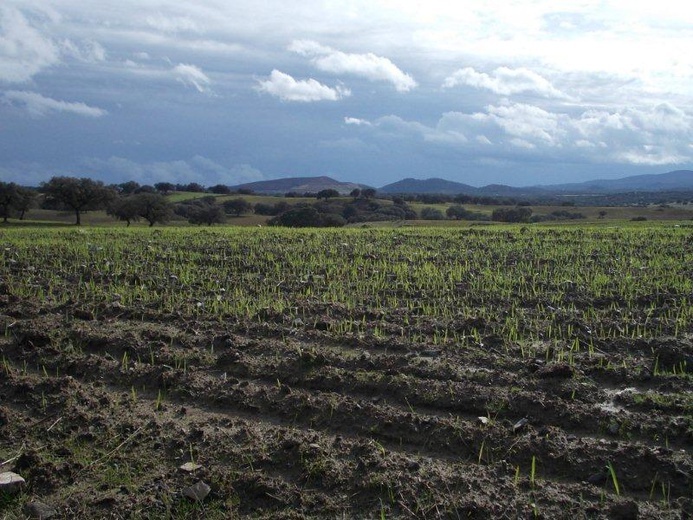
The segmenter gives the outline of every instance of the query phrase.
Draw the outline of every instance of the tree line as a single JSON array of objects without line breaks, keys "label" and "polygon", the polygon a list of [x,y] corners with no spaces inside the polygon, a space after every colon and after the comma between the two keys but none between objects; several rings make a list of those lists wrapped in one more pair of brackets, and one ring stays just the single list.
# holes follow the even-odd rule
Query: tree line
[{"label": "tree line", "polygon": [[0,182],[0,216],[6,224],[10,217],[15,216],[23,221],[24,215],[35,205],[35,191],[31,189],[20,186],[14,183]]},{"label": "tree line", "polygon": [[[129,225],[134,222],[145,221],[151,226],[168,222],[176,218],[198,225],[222,224],[227,218],[251,213],[270,217],[268,225],[296,227],[337,227],[355,223],[420,219],[429,220],[453,219],[458,220],[489,220],[505,222],[529,222],[583,218],[582,214],[565,211],[555,211],[548,215],[534,215],[526,203],[496,209],[490,214],[465,208],[459,201],[471,202],[467,196],[460,196],[449,199],[456,202],[443,213],[438,207],[426,206],[417,213],[408,203],[413,200],[433,204],[440,203],[439,197],[429,195],[409,196],[390,196],[388,200],[376,199],[376,189],[354,189],[347,198],[334,189],[327,189],[311,194],[286,193],[284,198],[274,203],[258,202],[255,206],[240,196],[219,204],[216,195],[253,194],[247,190],[231,190],[228,186],[218,185],[207,188],[196,183],[184,184],[160,183],[150,186],[131,181],[115,185],[106,185],[102,182],[86,178],[55,176],[36,189],[23,187],[13,183],[0,182],[0,215],[6,223],[9,217],[21,218],[36,205],[41,194],[41,208],[72,212],[77,226],[81,224],[82,215],[88,211],[105,210],[107,214]],[[175,203],[171,201],[171,193],[182,191],[211,194]],[[298,196],[316,198],[314,203],[304,201],[289,204],[288,200]]]}]

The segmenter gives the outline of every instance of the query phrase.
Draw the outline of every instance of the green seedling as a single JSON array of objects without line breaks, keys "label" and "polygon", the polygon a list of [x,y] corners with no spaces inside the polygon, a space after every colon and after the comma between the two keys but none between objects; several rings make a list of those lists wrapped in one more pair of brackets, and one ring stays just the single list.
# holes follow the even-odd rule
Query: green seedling
[{"label": "green seedling", "polygon": [[618,479],[614,468],[611,462],[609,461],[607,465],[611,478],[615,493],[619,496],[621,495]]}]

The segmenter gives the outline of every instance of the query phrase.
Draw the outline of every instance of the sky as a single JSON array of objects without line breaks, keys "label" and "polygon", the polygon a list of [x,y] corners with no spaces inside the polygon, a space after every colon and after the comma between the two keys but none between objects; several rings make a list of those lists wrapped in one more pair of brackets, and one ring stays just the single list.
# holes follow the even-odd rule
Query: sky
[{"label": "sky", "polygon": [[205,0],[171,2],[160,0],[2,0],[0,7],[0,180],[35,186],[57,175],[88,177],[106,182],[236,184],[286,177],[327,175],[336,179],[379,187],[406,178],[442,178],[478,186],[493,184],[527,186],[612,178],[693,168],[693,4],[667,0],[502,1],[318,0]]}]

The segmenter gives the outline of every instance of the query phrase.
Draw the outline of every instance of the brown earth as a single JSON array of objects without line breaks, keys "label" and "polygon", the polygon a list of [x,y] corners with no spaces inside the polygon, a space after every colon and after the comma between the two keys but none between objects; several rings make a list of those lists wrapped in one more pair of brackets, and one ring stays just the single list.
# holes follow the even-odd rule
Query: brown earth
[{"label": "brown earth", "polygon": [[[476,348],[456,349],[356,334],[336,336],[330,332],[330,314],[317,305],[311,324],[270,315],[263,324],[206,321],[111,304],[100,309],[98,319],[75,303],[52,308],[6,295],[0,297],[1,354],[0,387],[0,471],[15,471],[28,482],[20,495],[0,494],[1,518],[23,518],[22,508],[36,500],[52,506],[58,518],[648,518],[689,518],[693,509],[693,427],[690,379],[671,375],[693,356],[691,338],[601,341],[593,351],[576,351],[569,360],[556,361],[547,345],[536,344],[533,357],[519,352],[520,347],[493,335],[482,338]],[[184,490],[200,480],[211,486],[210,494],[198,503],[184,496]],[[459,326],[484,330],[483,324],[460,322]],[[191,471],[179,469],[187,461],[200,465]]]}]

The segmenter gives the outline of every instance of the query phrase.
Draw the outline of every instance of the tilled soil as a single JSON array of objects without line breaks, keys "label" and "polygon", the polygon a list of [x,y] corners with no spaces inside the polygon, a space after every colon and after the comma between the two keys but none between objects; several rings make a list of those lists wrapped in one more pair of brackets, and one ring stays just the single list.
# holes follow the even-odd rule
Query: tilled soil
[{"label": "tilled soil", "polygon": [[[3,440],[3,471],[13,470],[28,482],[22,494],[3,497],[6,518],[22,518],[21,508],[36,500],[51,505],[58,518],[196,518],[200,517],[319,518],[686,518],[693,511],[691,446],[693,439],[689,379],[653,372],[654,355],[691,356],[691,339],[603,342],[597,352],[576,352],[571,362],[547,362],[540,345],[531,359],[503,344],[463,350],[357,336],[336,339],[320,325],[295,327],[295,323],[232,324],[161,317],[157,319],[103,313],[99,319],[80,319],[72,308],[51,312],[36,305],[10,305],[5,296],[2,324],[7,332],[0,343],[4,364],[0,380],[0,434]],[[210,494],[198,502],[184,496],[185,489],[200,480],[211,486]],[[180,468],[186,462],[196,463],[189,472]]]},{"label": "tilled soil", "polygon": [[0,473],[13,472],[25,479],[24,487],[0,488],[0,518],[244,518],[507,518],[688,519],[693,511],[693,339],[691,325],[693,238],[686,229],[625,230],[519,230],[295,232],[124,231],[108,230],[7,233],[0,258]]}]

